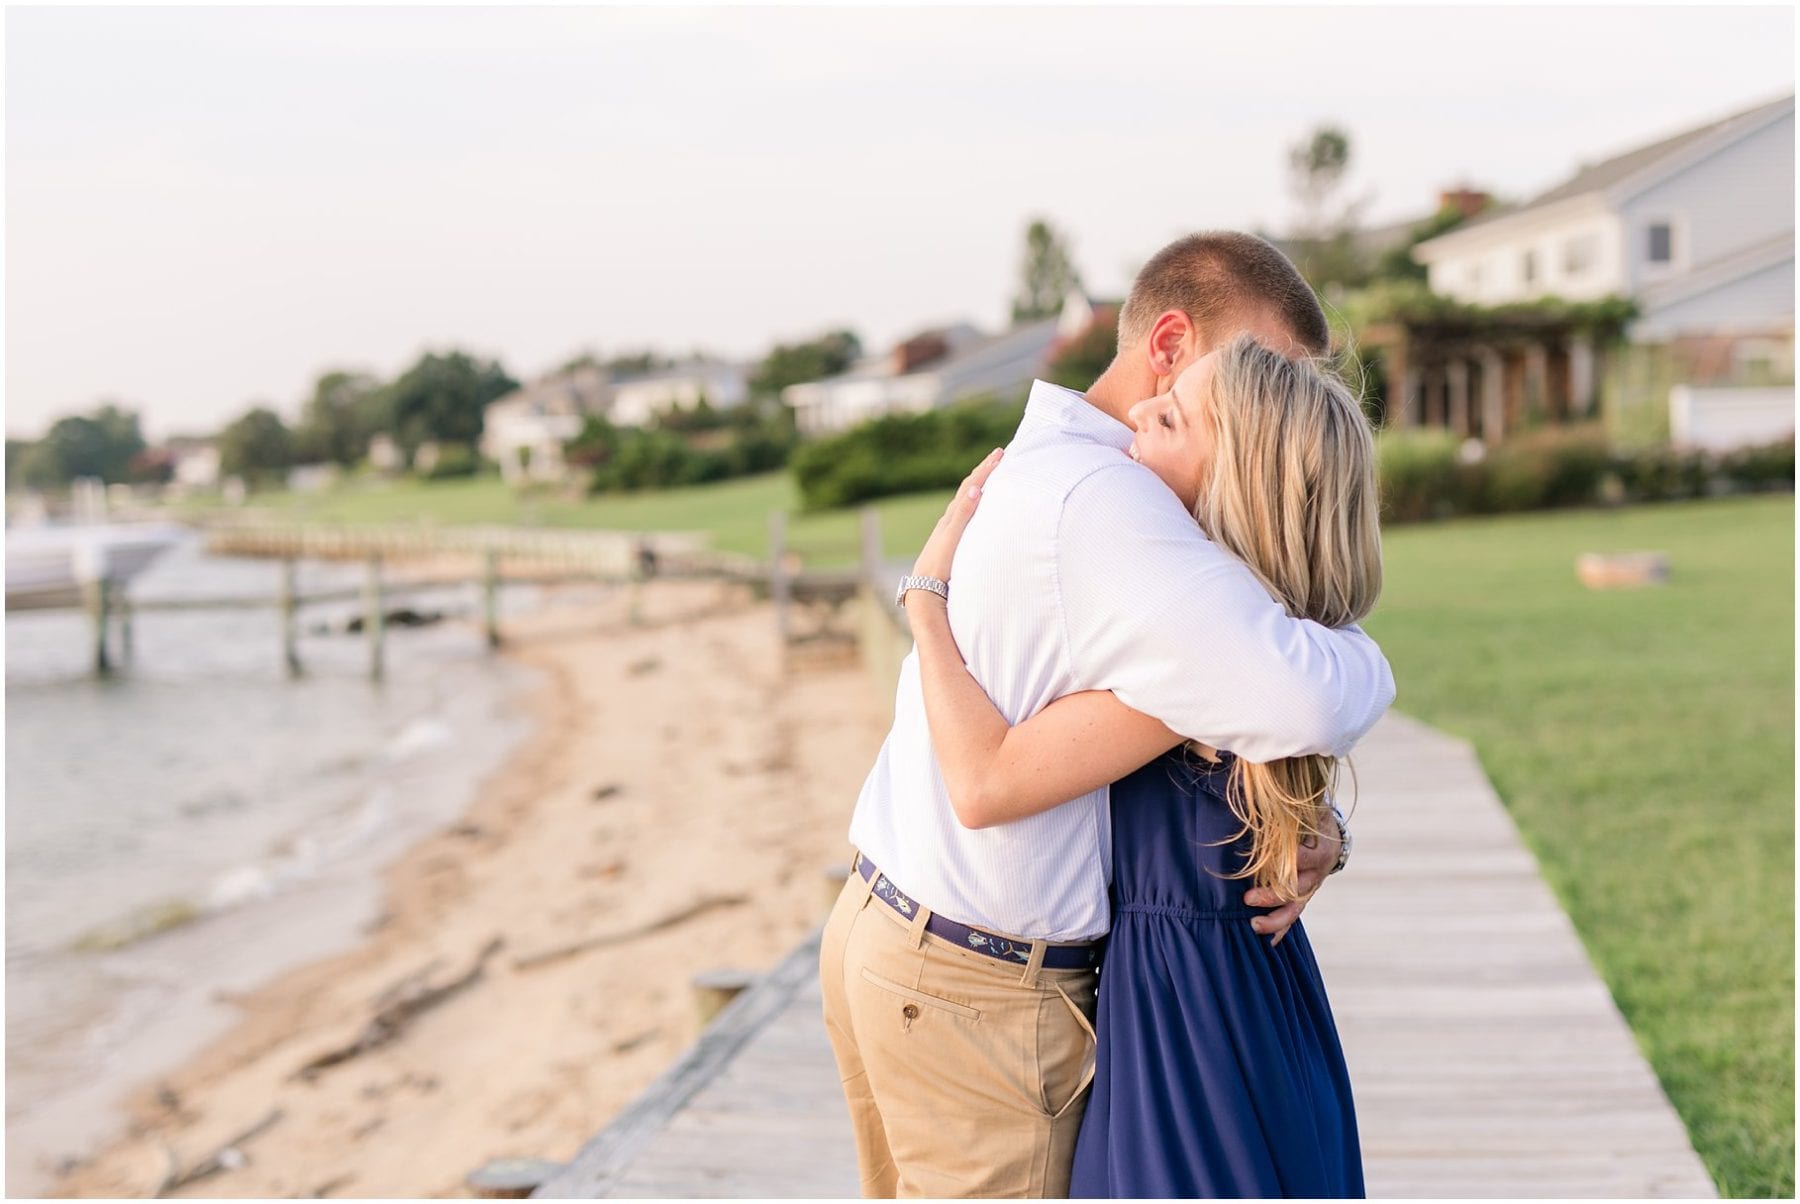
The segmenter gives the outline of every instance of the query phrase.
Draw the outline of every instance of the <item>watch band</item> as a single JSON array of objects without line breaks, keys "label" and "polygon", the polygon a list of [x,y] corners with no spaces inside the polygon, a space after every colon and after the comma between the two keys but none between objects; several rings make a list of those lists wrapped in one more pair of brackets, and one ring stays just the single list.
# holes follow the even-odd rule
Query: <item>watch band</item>
[{"label": "watch band", "polygon": [[1332,814],[1337,825],[1340,839],[1340,850],[1336,861],[1329,873],[1336,874],[1346,867],[1351,853],[1352,837],[1347,824],[1347,817],[1333,800],[1330,805]]},{"label": "watch band", "polygon": [[921,589],[938,595],[948,602],[948,582],[930,576],[907,575],[901,579],[895,597],[895,606],[904,610],[905,594],[914,589]]}]

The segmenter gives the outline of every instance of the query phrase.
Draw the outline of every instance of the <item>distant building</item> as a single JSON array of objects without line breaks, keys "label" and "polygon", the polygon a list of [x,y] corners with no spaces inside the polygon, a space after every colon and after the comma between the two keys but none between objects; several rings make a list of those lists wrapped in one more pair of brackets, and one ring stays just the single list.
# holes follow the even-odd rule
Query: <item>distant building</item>
[{"label": "distant building", "polygon": [[[1490,212],[1414,248],[1414,257],[1426,267],[1432,292],[1484,307],[1553,298],[1580,303],[1615,296],[1632,299],[1639,311],[1627,334],[1632,346],[1606,356],[1580,331],[1523,313],[1505,330],[1395,329],[1371,332],[1364,343],[1382,348],[1388,369],[1388,422],[1431,425],[1493,441],[1533,412],[1553,421],[1592,417],[1606,406],[1654,410],[1656,433],[1669,434],[1670,385],[1788,385],[1785,424],[1778,413],[1762,428],[1770,439],[1792,429],[1794,290],[1794,104],[1792,95],[1581,168],[1565,182],[1524,204]],[[1736,412],[1731,429],[1748,432],[1755,424]]]},{"label": "distant building", "polygon": [[320,492],[332,487],[341,477],[341,469],[335,463],[315,463],[291,467],[286,474],[286,486],[290,491],[304,493]]},{"label": "distant building", "polygon": [[674,409],[693,409],[704,399],[711,409],[724,410],[740,406],[748,397],[748,373],[742,365],[708,358],[696,358],[671,367],[613,379],[609,419],[620,426],[647,426],[657,414]]},{"label": "distant building", "polygon": [[1583,168],[1561,184],[1522,206],[1475,220],[1415,247],[1414,256],[1428,268],[1431,291],[1469,302],[1488,305],[1554,296],[1576,301],[1616,295],[1634,298],[1641,309],[1633,337],[1657,338],[1687,330],[1792,328],[1794,290],[1794,101],[1790,96]]},{"label": "distant building", "polygon": [[371,437],[367,450],[367,460],[371,467],[380,472],[387,473],[398,472],[403,466],[403,456],[397,443],[390,434],[379,433]]},{"label": "distant building", "polygon": [[887,414],[924,412],[984,393],[1002,396],[1019,393],[1046,370],[1059,347],[1087,331],[1097,315],[1096,303],[1077,291],[1066,300],[1061,315],[1023,324],[997,335],[985,336],[967,323],[925,332],[906,340],[885,355],[868,358],[838,376],[790,386],[782,392],[783,401],[793,409],[799,431],[809,435],[832,433]]},{"label": "distant building", "polygon": [[481,452],[498,463],[508,484],[533,480],[557,481],[567,472],[562,445],[577,435],[590,415],[605,415],[614,401],[613,385],[607,373],[599,367],[585,367],[569,373],[546,377],[493,401],[484,410]]},{"label": "distant building", "polygon": [[172,457],[173,482],[185,490],[209,490],[218,487],[220,480],[220,451],[211,439],[188,437],[174,437],[167,440],[165,447]]}]

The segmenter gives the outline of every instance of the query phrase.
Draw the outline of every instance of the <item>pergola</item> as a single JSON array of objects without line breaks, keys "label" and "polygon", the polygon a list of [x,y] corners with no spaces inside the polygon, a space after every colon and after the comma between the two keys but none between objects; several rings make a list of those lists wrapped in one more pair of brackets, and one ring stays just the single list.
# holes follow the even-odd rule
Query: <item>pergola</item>
[{"label": "pergola", "polygon": [[1605,349],[1615,342],[1628,314],[1617,302],[1592,305],[1523,305],[1484,309],[1446,303],[1395,313],[1364,327],[1359,336],[1364,348],[1381,355],[1386,382],[1385,423],[1390,428],[1433,427],[1492,444],[1525,424],[1578,422],[1596,416]]}]

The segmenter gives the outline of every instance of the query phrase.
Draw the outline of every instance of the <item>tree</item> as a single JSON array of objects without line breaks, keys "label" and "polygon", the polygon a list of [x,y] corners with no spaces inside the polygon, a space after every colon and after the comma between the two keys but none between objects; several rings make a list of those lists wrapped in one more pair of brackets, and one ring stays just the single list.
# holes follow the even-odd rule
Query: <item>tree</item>
[{"label": "tree", "polygon": [[1377,263],[1374,273],[1375,279],[1425,281],[1428,276],[1427,268],[1413,258],[1412,250],[1420,243],[1456,228],[1469,219],[1465,211],[1453,203],[1446,203],[1436,213],[1413,226],[1404,243],[1387,251]]},{"label": "tree", "polygon": [[273,410],[258,406],[226,426],[217,439],[221,472],[254,481],[267,481],[294,464],[294,439],[287,426]]},{"label": "tree", "polygon": [[752,397],[775,399],[789,385],[822,379],[843,372],[861,356],[862,348],[859,338],[849,329],[838,329],[807,342],[776,345],[753,371],[748,382]]},{"label": "tree", "polygon": [[32,441],[7,437],[6,442],[6,457],[5,461],[6,485],[9,492],[22,481],[19,476],[19,467],[22,460],[30,451],[34,445]]},{"label": "tree", "polygon": [[1048,378],[1051,382],[1079,391],[1085,391],[1111,364],[1117,352],[1117,312],[1107,309],[1101,311],[1088,329],[1058,348],[1048,370]]},{"label": "tree", "polygon": [[479,445],[483,427],[483,411],[488,403],[520,387],[497,361],[480,361],[461,351],[452,351],[443,355],[429,353],[378,394],[380,414],[377,428],[390,432],[409,463],[415,450],[426,441]]},{"label": "tree", "polygon": [[21,452],[15,466],[26,485],[42,489],[59,488],[80,477],[95,477],[109,484],[128,480],[132,459],[146,448],[137,414],[107,402],[88,415],[60,418],[41,440]]},{"label": "tree", "polygon": [[1020,290],[1012,306],[1012,315],[1015,323],[1058,315],[1070,290],[1079,286],[1080,280],[1063,238],[1043,219],[1031,221],[1027,229]]},{"label": "tree", "polygon": [[380,388],[379,382],[369,375],[342,371],[332,371],[319,376],[294,431],[294,450],[297,461],[304,463],[332,462],[350,468],[362,459],[378,418],[373,401]]},{"label": "tree", "polygon": [[1301,213],[1295,240],[1297,266],[1315,288],[1328,284],[1353,285],[1362,283],[1367,273],[1353,235],[1367,198],[1357,198],[1334,207],[1331,200],[1345,179],[1351,160],[1351,142],[1348,132],[1330,124],[1318,126],[1306,139],[1289,147],[1288,155],[1290,185]]}]

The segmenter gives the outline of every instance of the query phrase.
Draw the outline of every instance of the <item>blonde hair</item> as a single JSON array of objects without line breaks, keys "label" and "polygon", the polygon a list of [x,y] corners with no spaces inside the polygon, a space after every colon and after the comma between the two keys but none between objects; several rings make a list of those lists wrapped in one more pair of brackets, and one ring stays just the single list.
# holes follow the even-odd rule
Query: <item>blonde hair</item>
[{"label": "blonde hair", "polygon": [[[1372,609],[1382,586],[1382,566],[1373,432],[1353,392],[1316,360],[1291,360],[1242,335],[1221,351],[1214,364],[1209,412],[1215,441],[1211,468],[1195,503],[1195,517],[1211,539],[1245,562],[1290,615],[1337,628],[1362,618]],[[1297,896],[1295,865],[1300,838],[1320,831],[1337,773],[1337,759],[1316,754],[1259,764],[1235,759],[1225,795],[1252,842],[1246,866],[1232,877],[1252,877],[1287,900]]]}]

